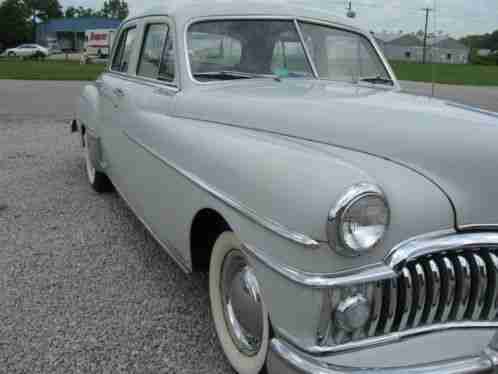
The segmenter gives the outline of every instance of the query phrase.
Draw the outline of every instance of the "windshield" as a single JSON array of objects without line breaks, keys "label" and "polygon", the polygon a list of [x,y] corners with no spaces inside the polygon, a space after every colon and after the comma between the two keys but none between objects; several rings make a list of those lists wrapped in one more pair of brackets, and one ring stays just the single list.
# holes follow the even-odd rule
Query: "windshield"
[{"label": "windshield", "polygon": [[382,61],[368,39],[358,34],[312,23],[299,23],[303,38],[302,40],[293,20],[218,20],[198,22],[190,26],[187,36],[188,51],[192,76],[197,80],[203,82],[220,80],[247,79],[256,77],[315,78],[308,57],[316,68],[317,78],[358,82],[362,80],[372,83],[392,83]]},{"label": "windshield", "polygon": [[379,56],[370,42],[362,35],[321,25],[306,23],[300,23],[300,27],[308,50],[315,65],[319,77],[325,79],[356,82],[365,79],[377,79],[390,81],[390,78]]},{"label": "windshield", "polygon": [[196,23],[190,27],[188,33],[188,50],[192,74],[199,81],[221,80],[250,78],[254,76],[275,75],[281,77],[313,77],[312,71],[308,63],[300,38],[292,21],[268,20],[224,20]]}]

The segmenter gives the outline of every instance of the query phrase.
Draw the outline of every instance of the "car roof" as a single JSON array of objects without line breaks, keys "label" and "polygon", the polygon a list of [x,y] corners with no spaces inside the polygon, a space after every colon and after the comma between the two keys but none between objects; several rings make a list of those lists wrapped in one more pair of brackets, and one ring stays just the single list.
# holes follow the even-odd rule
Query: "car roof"
[{"label": "car roof", "polygon": [[352,19],[337,15],[337,14],[302,3],[297,3],[284,0],[250,0],[246,1],[240,0],[170,0],[159,6],[150,9],[138,15],[129,18],[128,20],[149,16],[167,15],[176,19],[179,24],[184,24],[195,18],[208,17],[241,16],[251,15],[252,16],[283,16],[295,18],[309,18],[322,20],[358,29],[363,31],[367,29],[360,23]]}]

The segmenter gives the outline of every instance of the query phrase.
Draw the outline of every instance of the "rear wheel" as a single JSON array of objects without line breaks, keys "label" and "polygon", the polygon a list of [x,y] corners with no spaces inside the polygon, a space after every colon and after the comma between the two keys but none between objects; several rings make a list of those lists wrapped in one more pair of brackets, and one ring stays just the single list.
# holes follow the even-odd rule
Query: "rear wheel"
[{"label": "rear wheel", "polygon": [[85,165],[87,177],[90,184],[95,191],[99,193],[109,192],[113,190],[113,186],[111,182],[107,176],[103,173],[97,170],[94,164],[90,155],[91,153],[90,145],[88,140],[86,132],[84,136],[85,150]]},{"label": "rear wheel", "polygon": [[216,331],[222,348],[228,360],[234,369],[240,374],[256,374],[265,371],[265,365],[269,342],[270,326],[267,308],[263,300],[259,284],[254,271],[243,252],[241,243],[233,233],[227,231],[220,235],[215,244],[212,252],[209,271],[209,282],[211,309]]}]

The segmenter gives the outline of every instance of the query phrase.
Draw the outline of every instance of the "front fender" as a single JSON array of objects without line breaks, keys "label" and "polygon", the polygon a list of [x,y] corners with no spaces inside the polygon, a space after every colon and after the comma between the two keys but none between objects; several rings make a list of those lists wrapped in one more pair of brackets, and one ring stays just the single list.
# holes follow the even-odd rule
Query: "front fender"
[{"label": "front fender", "polygon": [[[172,118],[166,125],[157,118],[148,118],[147,122],[154,125],[129,129],[129,135],[136,140],[148,139],[147,146],[181,170],[188,178],[192,178],[206,190],[215,190],[217,200],[224,200],[225,210],[230,212],[231,220],[238,221],[237,231],[242,241],[261,249],[280,263],[311,272],[333,272],[381,261],[389,250],[402,241],[414,236],[433,231],[452,228],[454,220],[451,205],[439,189],[424,177],[404,167],[383,159],[361,153],[317,143],[303,141],[259,131],[182,118]],[[362,182],[376,183],[384,190],[391,206],[392,223],[384,241],[374,250],[359,258],[352,259],[336,255],[327,245],[326,224],[329,211],[333,205],[350,186]],[[256,216],[275,222],[294,232],[303,234],[320,242],[320,249],[314,250],[315,256],[310,256],[313,250],[282,236],[276,231],[254,224],[254,220],[247,219],[238,205],[248,207]]]}]

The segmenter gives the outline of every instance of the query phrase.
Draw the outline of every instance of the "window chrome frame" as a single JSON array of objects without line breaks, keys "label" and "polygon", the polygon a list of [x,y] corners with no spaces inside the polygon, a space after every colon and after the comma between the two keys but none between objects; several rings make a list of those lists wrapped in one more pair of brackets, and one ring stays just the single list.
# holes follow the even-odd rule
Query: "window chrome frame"
[{"label": "window chrome frame", "polygon": [[[116,38],[112,48],[111,56],[104,74],[107,73],[128,81],[130,81],[154,88],[157,88],[157,94],[173,95],[181,91],[179,61],[179,47],[176,38],[176,25],[173,19],[167,15],[162,15],[161,14],[133,18],[122,24],[116,34]],[[175,53],[175,79],[171,82],[161,80],[142,76],[137,74],[139,61],[144,42],[146,27],[151,24],[165,24],[169,27],[168,36],[163,46],[164,49],[170,33],[173,33],[172,38],[174,45]],[[137,38],[138,38],[140,45],[138,45],[133,53],[133,67],[132,71],[126,73],[112,70],[112,62],[117,51],[117,47],[123,31],[131,27],[136,27],[138,32]]]},{"label": "window chrome frame", "polygon": [[193,18],[185,23],[183,33],[183,46],[186,64],[186,72],[191,82],[197,85],[207,85],[225,83],[224,81],[219,81],[203,82],[196,80],[192,73],[190,57],[188,51],[188,30],[194,23],[213,21],[236,20],[285,20],[293,22],[302,44],[304,48],[305,55],[312,71],[313,76],[305,79],[345,83],[343,81],[336,81],[329,79],[319,78],[315,64],[306,45],[299,23],[300,22],[326,26],[347,32],[351,32],[367,39],[375,51],[383,66],[393,83],[393,85],[372,84],[359,82],[358,84],[369,86],[374,86],[379,88],[400,90],[401,88],[393,70],[373,37],[368,33],[351,25],[335,22],[324,19],[308,17],[288,15],[250,15],[246,14],[244,15],[206,16]]}]

